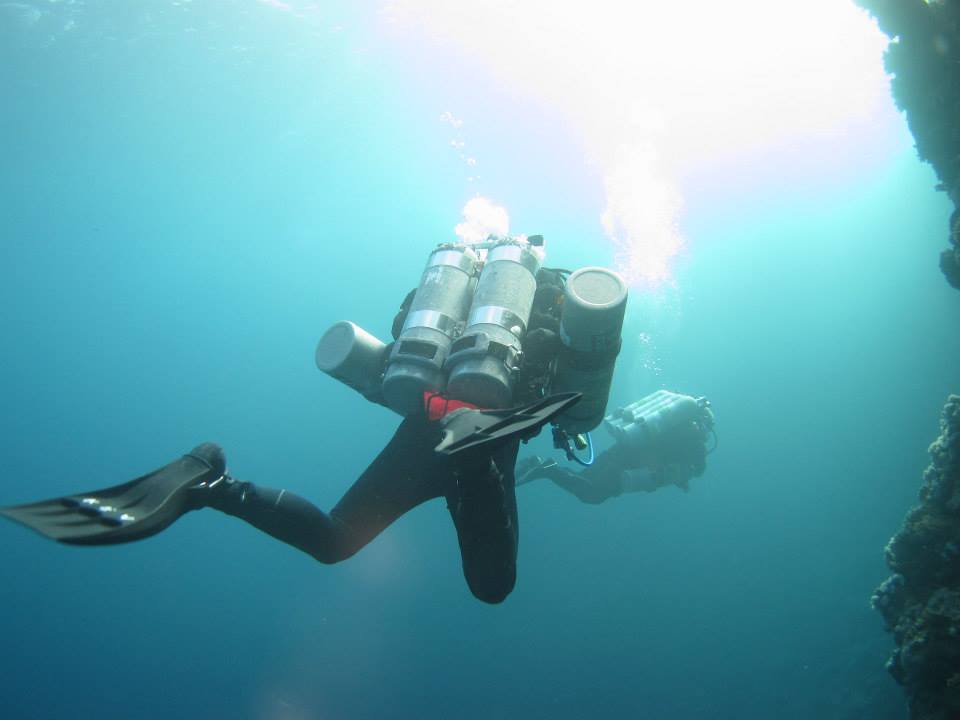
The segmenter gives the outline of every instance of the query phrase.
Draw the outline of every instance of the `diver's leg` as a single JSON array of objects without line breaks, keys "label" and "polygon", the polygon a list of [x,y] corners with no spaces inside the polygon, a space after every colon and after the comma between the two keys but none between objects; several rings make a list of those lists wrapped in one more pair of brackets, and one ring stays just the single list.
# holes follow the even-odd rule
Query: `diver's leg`
[{"label": "diver's leg", "polygon": [[441,485],[432,465],[436,463],[432,449],[437,440],[436,432],[429,432],[421,418],[408,418],[402,423],[389,443],[346,493],[328,515],[308,501],[288,491],[257,486],[252,483],[233,481],[220,490],[212,492],[203,504],[242,519],[273,537],[299,549],[323,563],[335,563],[353,555],[396,519],[415,506],[441,494]]},{"label": "diver's leg", "polygon": [[227,514],[240,518],[263,532],[312,556],[320,562],[333,563],[345,557],[340,551],[342,530],[333,518],[302,497],[283,489],[275,489],[229,478],[219,492],[213,493],[204,503],[203,507],[211,507]]},{"label": "diver's leg", "polygon": [[512,441],[492,454],[475,454],[464,458],[455,467],[446,491],[448,506],[456,528],[460,547],[464,574],[471,591],[478,599],[490,603],[501,603],[515,586],[518,536],[518,517],[515,493],[514,467],[519,443]]}]

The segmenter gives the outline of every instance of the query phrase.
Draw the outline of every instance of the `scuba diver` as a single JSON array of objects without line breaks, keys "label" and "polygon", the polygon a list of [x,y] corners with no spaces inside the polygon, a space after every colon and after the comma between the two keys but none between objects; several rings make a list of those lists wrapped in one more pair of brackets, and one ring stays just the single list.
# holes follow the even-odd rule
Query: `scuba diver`
[{"label": "scuba diver", "polygon": [[235,517],[326,564],[350,558],[405,512],[433,498],[444,497],[458,536],[464,574],[471,592],[483,602],[500,603],[515,585],[518,530],[514,469],[519,445],[552,422],[556,443],[569,449],[570,438],[589,431],[602,421],[621,338],[628,289],[617,273],[590,266],[573,272],[543,268],[545,252],[542,236],[491,236],[481,243],[444,243],[432,250],[418,286],[406,298],[393,324],[394,342],[387,345],[348,320],[334,324],[318,342],[315,357],[319,369],[403,417],[395,435],[328,514],[294,493],[239,480],[228,472],[223,450],[206,442],[158,470],[117,486],[1,509],[0,513],[54,540],[75,545],[106,545],[140,540],[160,532],[188,511],[211,508]]},{"label": "scuba diver", "polygon": [[619,409],[604,419],[604,425],[613,437],[615,444],[594,458],[590,443],[591,460],[581,461],[575,456],[567,456],[585,466],[580,472],[539,456],[529,456],[517,464],[517,486],[541,478],[547,478],[585,503],[597,504],[629,492],[651,492],[668,485],[675,485],[686,491],[692,478],[701,476],[706,468],[707,442],[711,435],[716,441],[713,413],[706,399],[659,390],[632,404]]}]

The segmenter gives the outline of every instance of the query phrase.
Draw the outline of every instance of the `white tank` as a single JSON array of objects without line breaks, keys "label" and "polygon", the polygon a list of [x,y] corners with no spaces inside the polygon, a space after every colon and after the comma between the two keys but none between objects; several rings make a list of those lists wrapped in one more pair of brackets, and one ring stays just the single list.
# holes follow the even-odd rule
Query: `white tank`
[{"label": "white tank", "polygon": [[386,358],[387,346],[377,338],[350,321],[341,321],[330,327],[324,334],[318,343],[315,353],[317,368],[366,396],[376,395],[379,390]]},{"label": "white tank", "polygon": [[659,436],[684,423],[694,421],[701,422],[705,417],[712,419],[712,415],[704,400],[664,390],[658,390],[642,399],[616,411],[605,418],[605,426],[618,444],[623,444],[632,448],[640,448],[654,440]]},{"label": "white tank", "polygon": [[503,408],[512,405],[515,371],[536,292],[536,276],[542,264],[544,255],[542,247],[532,245],[524,239],[506,238],[488,250],[463,335],[453,344],[446,368],[449,373],[447,388],[449,396],[487,408]]},{"label": "white tank", "polygon": [[399,337],[391,352],[383,383],[383,399],[389,407],[402,415],[408,415],[422,406],[424,392],[438,392],[444,390],[446,373],[443,366],[447,359],[453,339],[462,331],[476,286],[475,274],[478,260],[476,253],[468,247],[460,245],[441,245],[431,253]]}]

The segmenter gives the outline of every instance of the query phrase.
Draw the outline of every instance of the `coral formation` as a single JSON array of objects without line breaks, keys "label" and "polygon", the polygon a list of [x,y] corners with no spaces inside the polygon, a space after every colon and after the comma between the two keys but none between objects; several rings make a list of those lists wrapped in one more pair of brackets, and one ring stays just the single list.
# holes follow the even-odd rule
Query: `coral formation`
[{"label": "coral formation", "polygon": [[[955,206],[960,206],[960,77],[960,0],[856,0],[876,17],[881,30],[892,39],[885,56],[885,67],[892,76],[891,87],[896,105],[904,111],[920,157],[932,165],[940,181],[939,189],[948,192]],[[941,253],[940,266],[949,283],[960,290],[960,218],[955,211],[950,224],[950,247]]]},{"label": "coral formation", "polygon": [[943,411],[940,435],[929,448],[933,463],[925,470],[919,505],[909,512],[902,527],[886,546],[886,562],[894,574],[881,584],[872,597],[873,607],[883,616],[888,630],[893,633],[897,646],[887,663],[887,669],[907,693],[912,719],[917,720],[951,720],[960,717],[960,396],[951,395]]}]

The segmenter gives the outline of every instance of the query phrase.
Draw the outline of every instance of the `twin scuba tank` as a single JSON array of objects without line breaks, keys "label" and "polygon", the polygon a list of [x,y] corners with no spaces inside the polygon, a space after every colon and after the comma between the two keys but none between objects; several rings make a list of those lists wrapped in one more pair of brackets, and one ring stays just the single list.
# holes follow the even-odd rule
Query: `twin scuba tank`
[{"label": "twin scuba tank", "polygon": [[[376,399],[403,416],[423,409],[424,393],[437,393],[484,408],[507,408],[515,405],[516,381],[524,362],[524,345],[545,254],[542,236],[491,237],[483,243],[440,244],[431,253],[396,342],[388,346],[350,321],[337,322],[321,337],[316,350],[317,367],[371,399]],[[603,420],[621,336],[627,293],[622,277],[606,268],[586,267],[569,274],[564,284],[560,315],[560,350],[550,362],[550,372],[541,393],[547,394],[572,391],[583,393],[582,400],[557,419],[557,425],[569,434],[590,431]]]},{"label": "twin scuba tank", "polygon": [[703,397],[697,398],[664,390],[659,390],[642,399],[615,411],[605,418],[605,426],[618,445],[633,451],[639,451],[656,444],[664,437],[684,425],[694,425],[706,439],[713,430],[714,418],[709,402]]}]

